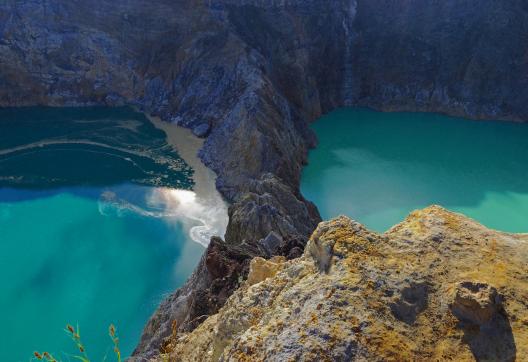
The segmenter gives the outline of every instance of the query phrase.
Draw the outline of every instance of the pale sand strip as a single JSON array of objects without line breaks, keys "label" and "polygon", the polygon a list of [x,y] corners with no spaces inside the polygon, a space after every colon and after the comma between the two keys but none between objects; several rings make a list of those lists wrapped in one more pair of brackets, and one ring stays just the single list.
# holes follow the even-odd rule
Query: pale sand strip
[{"label": "pale sand strip", "polygon": [[203,140],[193,135],[191,131],[182,127],[163,121],[157,117],[147,116],[156,128],[163,130],[167,136],[167,141],[194,171],[193,178],[195,185],[193,189],[194,193],[189,199],[188,192],[177,190],[169,191],[169,198],[174,198],[175,208],[181,207],[185,207],[187,217],[198,221],[204,225],[191,228],[190,233],[192,239],[202,244],[207,245],[210,237],[214,235],[224,237],[228,221],[228,205],[216,188],[215,184],[216,176],[214,172],[206,167],[201,161],[198,156],[198,152],[203,144]]}]

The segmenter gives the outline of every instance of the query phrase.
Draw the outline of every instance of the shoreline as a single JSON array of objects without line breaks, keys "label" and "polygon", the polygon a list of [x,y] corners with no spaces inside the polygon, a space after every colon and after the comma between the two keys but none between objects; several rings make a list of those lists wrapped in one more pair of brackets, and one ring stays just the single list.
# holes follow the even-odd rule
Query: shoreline
[{"label": "shoreline", "polygon": [[152,116],[144,113],[148,120],[157,128],[165,132],[167,138],[167,142],[193,170],[193,177],[194,185],[192,191],[174,190],[167,189],[166,202],[176,202],[188,211],[187,217],[201,223],[202,225],[192,227],[189,231],[189,235],[193,241],[200,243],[206,248],[209,243],[209,239],[213,236],[224,238],[228,223],[228,205],[216,187],[216,174],[204,165],[198,156],[198,152],[201,148],[204,141],[192,134],[191,130],[182,127],[162,120],[158,117]]}]

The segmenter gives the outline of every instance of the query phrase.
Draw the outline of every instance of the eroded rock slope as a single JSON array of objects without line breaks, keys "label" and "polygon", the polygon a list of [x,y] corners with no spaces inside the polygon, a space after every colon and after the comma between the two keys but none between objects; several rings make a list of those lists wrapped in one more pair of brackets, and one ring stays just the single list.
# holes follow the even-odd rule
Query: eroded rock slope
[{"label": "eroded rock slope", "polygon": [[524,0],[443,0],[89,0],[7,0],[0,2],[0,106],[132,105],[166,120],[192,129],[207,140],[199,156],[218,176],[217,187],[230,203],[230,221],[225,240],[214,239],[190,280],[163,303],[146,328],[136,354],[144,357],[157,353],[175,321],[181,331],[191,330],[220,308],[246,274],[251,257],[281,255],[291,259],[300,255],[308,237],[320,220],[316,208],[299,193],[299,179],[308,149],[316,144],[307,124],[323,113],[344,105],[367,106],[384,110],[432,111],[483,119],[528,120],[528,44],[528,8]]},{"label": "eroded rock slope", "polygon": [[321,223],[311,238],[302,257],[291,261],[277,258],[268,261],[259,258],[252,261],[248,280],[227,301],[217,314],[210,317],[191,333],[174,334],[167,345],[167,350],[171,361],[355,361],[428,361],[445,360],[520,361],[528,357],[528,234],[513,235],[489,230],[472,220],[436,206],[411,213],[407,219],[384,234],[373,233],[351,219],[344,217]]}]

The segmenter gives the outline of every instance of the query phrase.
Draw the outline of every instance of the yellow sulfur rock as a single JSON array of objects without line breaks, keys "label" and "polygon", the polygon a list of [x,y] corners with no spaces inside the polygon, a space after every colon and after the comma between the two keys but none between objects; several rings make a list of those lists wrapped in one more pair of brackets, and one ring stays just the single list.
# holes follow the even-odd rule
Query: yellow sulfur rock
[{"label": "yellow sulfur rock", "polygon": [[254,259],[248,281],[231,296],[223,308],[193,331],[175,341],[170,361],[389,361],[464,361],[481,360],[520,361],[528,359],[528,235],[503,233],[490,230],[470,219],[436,206],[411,213],[407,219],[384,234],[370,232],[360,224],[344,217],[321,223],[307,245],[304,256],[293,261]]},{"label": "yellow sulfur rock", "polygon": [[286,260],[283,256],[279,256],[277,257],[273,257],[270,261],[260,257],[254,258],[251,262],[249,272],[247,279],[247,284],[252,285],[260,282],[270,277],[272,277],[282,268],[283,264]]}]

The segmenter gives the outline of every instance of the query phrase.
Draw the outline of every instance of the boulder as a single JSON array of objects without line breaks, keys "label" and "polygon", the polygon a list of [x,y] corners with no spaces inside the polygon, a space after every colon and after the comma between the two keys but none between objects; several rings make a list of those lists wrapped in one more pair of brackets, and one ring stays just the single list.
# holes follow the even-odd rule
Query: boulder
[{"label": "boulder", "polygon": [[259,240],[258,244],[261,246],[267,256],[271,256],[275,254],[280,246],[281,246],[283,240],[281,236],[272,230],[264,239]]},{"label": "boulder", "polygon": [[315,263],[318,267],[320,272],[329,272],[331,265],[333,255],[333,251],[335,240],[330,240],[322,238],[322,236],[328,229],[325,225],[325,223],[320,223],[318,227],[314,232],[308,243],[306,248],[306,252],[314,259]]},{"label": "boulder", "polygon": [[469,281],[464,281],[456,284],[454,299],[450,307],[452,312],[458,319],[475,324],[480,325],[488,323],[497,313],[503,309],[503,297],[499,294],[495,288],[486,283]]},{"label": "boulder", "polygon": [[204,123],[197,126],[192,129],[192,133],[196,136],[202,138],[206,137],[209,133],[210,129],[210,125],[206,123]]},{"label": "boulder", "polygon": [[259,257],[254,258],[250,263],[249,272],[247,280],[247,285],[253,285],[274,276],[278,271],[282,269],[286,260],[285,257],[277,256],[269,260]]}]

